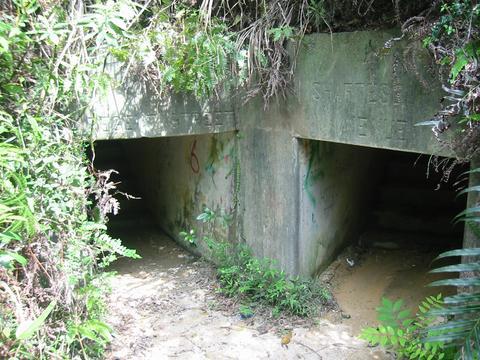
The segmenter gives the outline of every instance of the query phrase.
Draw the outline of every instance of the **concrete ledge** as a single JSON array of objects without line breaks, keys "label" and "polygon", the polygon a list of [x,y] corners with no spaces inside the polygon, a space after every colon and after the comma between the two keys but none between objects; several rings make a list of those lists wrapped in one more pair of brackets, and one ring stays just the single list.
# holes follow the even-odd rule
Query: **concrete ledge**
[{"label": "concrete ledge", "polygon": [[[139,79],[133,77],[122,87],[109,92],[107,96],[99,97],[94,103],[91,115],[82,126],[95,140],[137,138],[148,137],[152,138],[157,137],[210,134],[234,131],[237,127],[232,102],[227,96],[220,100],[199,101],[192,96],[177,94],[172,95],[158,94],[152,86]],[[119,79],[125,71],[114,64],[109,64],[107,71]]]},{"label": "concrete ledge", "polygon": [[369,32],[341,33],[331,35],[327,34],[318,34],[307,36],[300,49],[295,77],[297,98],[289,106],[300,106],[300,116],[292,120],[295,133],[298,137],[349,144],[429,154],[450,155],[440,148],[429,127],[414,127],[416,123],[430,119],[440,108],[440,100],[445,94],[442,90],[433,61],[420,43],[398,43],[390,50],[383,49],[385,42],[398,34],[392,31],[384,32]]}]

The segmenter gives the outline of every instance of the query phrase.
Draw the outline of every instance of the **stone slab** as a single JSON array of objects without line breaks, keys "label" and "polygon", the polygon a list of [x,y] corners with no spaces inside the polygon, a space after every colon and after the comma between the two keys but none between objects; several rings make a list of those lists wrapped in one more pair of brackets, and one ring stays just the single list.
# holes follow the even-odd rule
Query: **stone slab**
[{"label": "stone slab", "polygon": [[[204,101],[200,101],[191,96],[176,94],[158,94],[152,85],[132,76],[131,80],[126,81],[125,85],[109,92],[106,96],[99,96],[93,105],[93,110],[87,121],[83,126],[88,131],[92,131],[93,138],[98,140],[135,138],[211,134],[232,131],[236,130],[236,122],[232,102],[226,95],[223,99]],[[119,80],[125,70],[111,63],[106,70]]]},{"label": "stone slab", "polygon": [[444,94],[436,75],[436,69],[429,56],[419,43],[398,43],[390,50],[382,49],[386,41],[396,35],[395,32],[357,32],[353,33],[323,34],[308,35],[300,49],[295,76],[295,90],[298,97],[289,105],[301,107],[301,115],[293,121],[296,135],[303,138],[422,153],[448,155],[444,150],[440,149],[430,127],[417,127],[416,123],[430,119],[440,109],[440,100]]}]

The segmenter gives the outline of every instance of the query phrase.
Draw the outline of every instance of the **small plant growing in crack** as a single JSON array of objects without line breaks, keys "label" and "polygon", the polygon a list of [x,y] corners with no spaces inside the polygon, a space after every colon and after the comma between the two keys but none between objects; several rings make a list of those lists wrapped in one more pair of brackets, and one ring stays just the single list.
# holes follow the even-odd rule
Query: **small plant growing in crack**
[{"label": "small plant growing in crack", "polygon": [[197,238],[196,231],[193,229],[192,228],[189,232],[183,231],[178,234],[191,246],[197,246]]}]

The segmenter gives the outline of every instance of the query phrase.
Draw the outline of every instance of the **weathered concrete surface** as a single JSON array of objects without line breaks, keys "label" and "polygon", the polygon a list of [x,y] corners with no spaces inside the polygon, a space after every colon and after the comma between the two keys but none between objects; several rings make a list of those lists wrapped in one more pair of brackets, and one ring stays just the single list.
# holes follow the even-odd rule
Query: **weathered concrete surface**
[{"label": "weathered concrete surface", "polygon": [[[150,137],[159,137],[198,134],[207,134],[234,131],[236,127],[232,101],[226,97],[220,100],[200,101],[191,96],[179,95],[166,96],[158,93],[152,86],[132,76],[122,87],[109,92],[104,96],[99,95],[95,102],[88,122],[83,125],[87,131],[92,131],[93,138],[98,140],[107,139],[120,139]],[[119,82],[125,71],[114,64],[110,64],[108,70]]]},{"label": "weathered concrete surface", "polygon": [[377,168],[381,161],[379,152],[372,149],[312,140],[299,140],[300,153],[299,157],[298,176],[300,180],[299,199],[298,273],[306,275],[310,275],[316,271],[322,270],[346,243],[356,242],[359,232],[364,224],[368,220],[369,200],[376,183],[379,172]]},{"label": "weathered concrete surface", "polygon": [[[199,250],[182,241],[179,232],[192,229],[201,229],[199,222],[194,220],[203,210],[205,206],[217,211],[222,210],[228,212],[232,211],[235,194],[235,173],[236,169],[235,150],[235,133],[230,133],[221,134],[133,140],[123,144],[125,152],[128,156],[131,172],[135,176],[140,194],[149,207],[157,225],[175,240],[194,251]],[[203,244],[199,241],[200,250]],[[199,240],[202,234],[198,233]]]},{"label": "weathered concrete surface", "polygon": [[[438,110],[443,94],[435,73],[435,68],[425,49],[419,43],[407,44],[398,44],[388,51],[381,50],[386,41],[396,35],[392,32],[365,32],[309,35],[303,40],[297,61],[294,94],[287,99],[289,110],[295,115],[285,119],[284,123],[272,122],[269,127],[279,129],[291,129],[291,134],[303,138],[431,154],[446,154],[439,146],[428,127],[413,127],[416,122],[429,119]],[[245,123],[236,120],[235,112],[240,117],[243,111],[243,103],[234,108],[232,96],[224,95],[220,101],[199,101],[190,96],[178,95],[167,96],[158,94],[152,86],[132,77],[125,85],[94,102],[92,115],[96,119],[86,127],[93,128],[93,138],[100,139],[153,137],[216,133],[245,128]],[[110,64],[109,71],[119,80],[125,71]],[[256,103],[254,110],[263,118],[263,104]]]},{"label": "weathered concrete surface", "polygon": [[429,56],[419,43],[396,45],[389,51],[381,51],[383,44],[395,34],[391,32],[359,32],[334,34],[332,38],[327,34],[311,35],[305,40],[299,53],[295,78],[297,99],[292,98],[290,106],[300,108],[299,115],[294,120],[295,135],[305,138],[422,153],[433,154],[446,154],[439,147],[429,127],[414,127],[417,122],[430,119],[439,109],[440,100],[444,94],[435,75],[435,69]]},{"label": "weathered concrete surface", "polygon": [[[198,225],[194,220],[204,205],[217,209],[232,209],[239,194],[237,239],[251,245],[257,255],[276,259],[288,273],[311,275],[326,265],[339,249],[355,239],[363,220],[362,202],[374,181],[369,175],[376,156],[367,148],[343,147],[339,143],[430,154],[444,154],[429,128],[413,126],[417,122],[428,119],[437,112],[442,94],[439,83],[434,79],[434,70],[423,49],[418,44],[398,46],[387,52],[381,50],[386,40],[393,36],[393,32],[360,32],[307,36],[300,50],[295,76],[294,93],[287,98],[274,100],[267,111],[259,99],[233,106],[231,99],[215,104],[204,104],[178,96],[167,98],[159,97],[147,86],[135,83],[110,95],[107,101],[96,104],[97,126],[93,137],[104,139],[114,138],[164,137],[162,139],[135,140],[129,149],[130,161],[144,187],[144,194],[159,224],[173,237],[178,238],[178,232]],[[233,133],[187,137],[168,137],[229,131],[237,129],[241,133],[237,151]],[[234,181],[232,152],[239,153],[241,174],[239,183]],[[210,154],[214,154],[215,172],[210,169]],[[313,140],[335,143],[327,145]]]},{"label": "weathered concrete surface", "polygon": [[298,269],[298,233],[299,229],[298,214],[298,178],[296,170],[298,158],[297,154],[298,148],[296,139],[285,132],[272,132],[268,130],[251,128],[242,132],[243,137],[240,141],[240,161],[242,172],[241,181],[240,216],[241,222],[239,235],[253,248],[256,255],[269,257],[278,260],[283,269],[291,273],[296,273]]},{"label": "weathered concrete surface", "polygon": [[240,236],[254,249],[256,254],[276,259],[284,270],[292,274],[312,275],[327,265],[339,249],[347,243],[356,241],[356,233],[364,220],[366,204],[364,200],[370,196],[370,188],[375,185],[376,178],[370,176],[376,160],[376,153],[372,149],[301,139],[294,136],[288,119],[296,117],[296,113],[281,106],[274,106],[261,117],[254,106],[244,108],[239,118],[245,126],[241,132],[242,138],[239,142],[240,163],[242,171],[239,216],[240,222]]},{"label": "weathered concrete surface", "polygon": [[[263,112],[263,103],[254,101],[237,109],[237,122],[244,139],[239,143],[242,172],[242,192],[240,213],[241,235],[255,250],[257,254],[277,259],[286,272],[310,276],[325,267],[341,247],[358,239],[358,232],[367,213],[365,200],[369,197],[376,180],[372,165],[377,163],[376,154],[368,149],[309,141],[307,139],[429,154],[443,154],[429,127],[415,127],[415,123],[431,118],[438,109],[440,99],[443,95],[423,50],[414,44],[406,50],[405,46],[380,55],[379,49],[392,36],[392,32],[360,32],[329,35],[315,35],[307,37],[299,54],[294,93],[288,99],[275,101]],[[410,64],[404,61],[412,51],[420,60]]]}]

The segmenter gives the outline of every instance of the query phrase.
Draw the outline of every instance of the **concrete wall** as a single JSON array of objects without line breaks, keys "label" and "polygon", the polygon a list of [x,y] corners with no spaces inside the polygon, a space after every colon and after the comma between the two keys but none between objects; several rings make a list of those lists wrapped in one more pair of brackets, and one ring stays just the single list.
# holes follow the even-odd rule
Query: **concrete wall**
[{"label": "concrete wall", "polygon": [[[382,49],[385,42],[398,34],[393,31],[364,32],[309,35],[305,37],[299,50],[293,91],[288,98],[281,101],[282,106],[286,106],[293,115],[281,122],[275,120],[267,124],[269,128],[286,130],[296,137],[429,154],[448,155],[445,150],[440,148],[429,127],[413,127],[417,122],[430,119],[439,108],[443,94],[433,61],[419,43],[398,43],[390,50]],[[121,87],[94,101],[90,119],[84,126],[88,130],[92,130],[94,139],[116,139],[189,135],[227,132],[248,127],[245,122],[243,101],[235,106],[234,94],[224,94],[217,100],[201,101],[190,96],[176,94],[169,96],[159,93],[149,84],[130,76],[129,80]],[[107,67],[114,77],[121,78],[126,70],[111,64]],[[257,118],[265,116],[263,102],[253,102]]]},{"label": "concrete wall", "polygon": [[298,273],[305,275],[310,275],[325,268],[342,247],[350,243],[356,243],[361,230],[367,221],[372,194],[376,185],[382,161],[381,154],[373,149],[369,148],[318,141],[306,140],[299,140],[299,170],[300,186],[298,190],[299,202]]},{"label": "concrete wall", "polygon": [[449,155],[446,151],[440,148],[429,127],[414,127],[417,122],[430,119],[439,109],[441,98],[445,95],[437,78],[433,61],[420,43],[398,44],[388,51],[381,49],[386,41],[394,36],[394,32],[357,32],[334,34],[332,38],[327,34],[311,35],[304,41],[299,53],[295,78],[295,89],[296,97],[290,97],[290,106],[298,108],[299,116],[294,119],[295,134],[301,137],[342,143],[430,154]]},{"label": "concrete wall", "polygon": [[[312,275],[327,265],[341,247],[357,240],[365,211],[364,199],[368,198],[375,183],[371,177],[372,167],[377,161],[375,153],[366,147],[391,149],[420,153],[446,155],[429,128],[413,126],[418,122],[431,118],[438,109],[442,94],[440,84],[435,80],[433,67],[424,50],[416,44],[404,45],[387,52],[381,50],[385,41],[392,37],[393,32],[360,32],[352,33],[314,35],[307,37],[299,53],[293,93],[286,99],[276,99],[266,111],[261,100],[252,101],[236,109],[238,127],[243,138],[239,144],[242,173],[240,215],[240,234],[253,248],[257,255],[275,258],[287,272],[294,274]],[[340,142],[359,146],[340,146]],[[410,57],[417,59],[413,64],[408,61]],[[313,142],[306,139],[325,141]]]},{"label": "concrete wall", "polygon": [[108,64],[107,71],[124,85],[106,94],[99,94],[88,117],[82,125],[84,129],[88,134],[92,133],[93,138],[98,140],[111,139],[126,139],[148,137],[158,137],[208,134],[234,131],[236,127],[232,98],[225,96],[215,99],[202,101],[191,96],[180,94],[167,95],[161,94],[150,84],[143,81],[132,75],[126,80],[121,79],[128,70],[119,67],[115,64]]},{"label": "concrete wall", "polygon": [[[195,219],[202,211],[205,206],[217,211],[224,210],[228,212],[232,210],[235,196],[235,133],[225,133],[221,134],[133,140],[123,144],[129,162],[131,174],[135,177],[142,197],[147,203],[157,225],[178,242],[182,243],[179,232],[202,227]],[[195,251],[198,249],[190,248]]]},{"label": "concrete wall", "polygon": [[[266,111],[260,98],[246,104],[238,103],[227,97],[211,104],[180,96],[160,97],[146,85],[131,83],[95,105],[97,121],[93,126],[95,138],[122,138],[163,137],[131,141],[128,150],[130,161],[144,187],[145,196],[159,224],[175,238],[179,231],[192,227],[192,219],[201,211],[204,204],[214,208],[230,209],[233,205],[234,189],[240,190],[236,239],[249,243],[257,255],[276,259],[288,273],[310,275],[324,267],[340,248],[354,239],[362,222],[362,204],[371,184],[369,172],[376,160],[373,152],[365,148],[343,146],[339,143],[429,154],[447,155],[427,127],[414,127],[415,123],[431,118],[439,108],[439,101],[443,95],[431,61],[419,44],[401,44],[388,51],[382,50],[385,41],[394,36],[394,31],[307,35],[299,52],[293,92],[285,99],[274,99]],[[235,145],[233,130],[239,130],[238,151],[241,168],[240,184],[235,184],[230,174],[233,166],[231,150]],[[215,159],[214,173],[209,170],[211,153]],[[222,133],[217,135],[201,135],[206,133]],[[191,155],[194,144],[196,157]]]},{"label": "concrete wall", "polygon": [[261,116],[254,105],[243,109],[240,119],[243,126],[239,146],[241,170],[241,198],[239,210],[240,235],[254,250],[257,255],[276,259],[285,271],[292,274],[312,275],[327,265],[340,249],[348,243],[356,241],[365,213],[365,201],[370,195],[376,179],[369,177],[378,160],[378,153],[370,148],[297,138],[289,120],[300,116],[294,108],[283,106],[277,103]]}]

